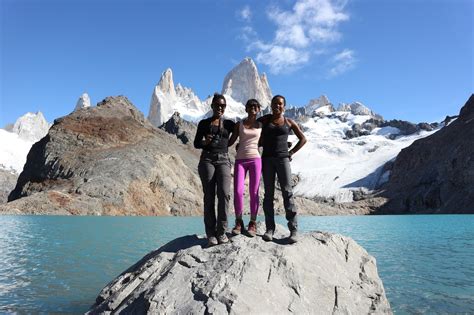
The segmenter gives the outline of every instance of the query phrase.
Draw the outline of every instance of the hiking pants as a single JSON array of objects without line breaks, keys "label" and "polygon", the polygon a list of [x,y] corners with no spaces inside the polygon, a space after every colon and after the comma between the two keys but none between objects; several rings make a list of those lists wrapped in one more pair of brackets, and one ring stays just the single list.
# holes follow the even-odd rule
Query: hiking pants
[{"label": "hiking pants", "polygon": [[257,216],[259,207],[259,186],[260,182],[262,165],[261,158],[252,158],[248,159],[238,159],[235,161],[234,172],[234,204],[235,214],[237,217],[242,216],[243,210],[243,200],[245,185],[245,180],[247,172],[249,173],[249,186],[250,208],[251,217],[255,218]]},{"label": "hiking pants", "polygon": [[[202,184],[204,196],[204,223],[207,237],[216,236],[224,234],[227,228],[227,218],[230,198],[231,166],[230,160],[227,153],[211,153],[203,150],[198,166],[198,170]],[[217,219],[215,211],[215,203],[216,193],[218,202],[217,209]]]},{"label": "hiking pants", "polygon": [[291,183],[291,171],[289,158],[269,157],[262,157],[262,164],[263,178],[265,191],[264,196],[263,207],[265,215],[265,221],[267,230],[275,230],[274,207],[275,176],[276,174],[281,188],[285,211],[288,222],[288,227],[290,231],[297,229],[297,212],[294,201]]}]

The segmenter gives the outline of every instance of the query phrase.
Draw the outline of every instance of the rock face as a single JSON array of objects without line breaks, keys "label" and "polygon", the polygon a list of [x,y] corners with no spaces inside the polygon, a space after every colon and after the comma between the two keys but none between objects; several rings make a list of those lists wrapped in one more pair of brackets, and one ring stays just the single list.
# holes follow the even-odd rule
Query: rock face
[{"label": "rock face", "polygon": [[326,95],[323,95],[318,98],[315,99],[311,99],[307,105],[305,106],[306,112],[306,114],[312,117],[316,115],[320,112],[324,114],[326,114],[330,112],[334,112],[334,108],[332,104]]},{"label": "rock face", "polygon": [[472,95],[461,110],[458,118],[447,126],[430,136],[416,141],[408,147],[402,150],[395,160],[387,186],[383,195],[387,196],[390,200],[380,211],[384,213],[474,213],[474,95]]},{"label": "rock face", "polygon": [[220,93],[231,96],[236,101],[245,104],[247,100],[253,98],[259,101],[263,108],[266,108],[271,103],[272,94],[265,74],[259,75],[257,68],[252,59],[247,57],[238,65],[229,72],[226,76],[223,83],[222,92]]},{"label": "rock face", "polygon": [[109,97],[95,107],[85,111],[76,111],[67,116],[57,119],[46,137],[34,144],[30,151],[23,171],[20,175],[16,186],[9,196],[9,203],[0,207],[0,213],[68,214],[89,215],[188,215],[201,213],[201,189],[199,179],[195,172],[198,160],[195,152],[179,143],[175,137],[153,127],[133,105],[124,97]]},{"label": "rock face", "polygon": [[[115,279],[102,290],[88,314],[128,313],[169,314],[280,314],[285,313],[308,314],[391,314],[391,309],[378,274],[375,260],[364,249],[351,239],[340,235],[321,232],[314,232],[302,235],[301,240],[292,246],[285,243],[283,227],[277,226],[276,241],[267,243],[259,237],[249,238],[243,235],[233,237],[230,243],[205,249],[206,240],[195,236],[187,236],[177,239],[150,253]],[[263,226],[259,226],[259,233],[263,233]]]},{"label": "rock face", "polygon": [[382,120],[383,120],[383,117],[375,113],[367,107],[361,103],[359,102],[355,102],[350,104],[341,103],[337,110],[340,111],[346,111],[351,113],[354,115],[368,115],[375,119]]},{"label": "rock face", "polygon": [[83,93],[77,102],[74,110],[78,110],[83,108],[87,108],[91,106],[91,103],[89,95],[87,93]]},{"label": "rock face", "polygon": [[37,141],[43,137],[48,133],[49,125],[41,112],[33,113],[29,112],[17,119],[12,129],[12,132],[18,134],[21,139],[28,141]]},{"label": "rock face", "polygon": [[0,168],[0,204],[6,203],[7,202],[9,193],[14,189],[18,176],[18,175],[9,171]]},{"label": "rock face", "polygon": [[191,89],[183,87],[179,84],[175,88],[172,71],[171,69],[167,69],[162,74],[159,83],[154,89],[151,100],[148,118],[151,123],[156,127],[159,127],[167,121],[175,112],[179,112],[181,116],[189,120],[195,120],[200,118],[207,110],[206,105],[201,103],[201,102]]},{"label": "rock face", "polygon": [[197,125],[182,119],[179,113],[175,112],[169,120],[159,128],[171,134],[173,134],[185,144],[191,143],[193,140],[197,130]]}]

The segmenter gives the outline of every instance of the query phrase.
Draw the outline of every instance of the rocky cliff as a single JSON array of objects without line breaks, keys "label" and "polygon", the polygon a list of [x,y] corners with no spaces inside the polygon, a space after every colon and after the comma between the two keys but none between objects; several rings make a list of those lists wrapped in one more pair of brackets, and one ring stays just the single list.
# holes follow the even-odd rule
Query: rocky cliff
[{"label": "rocky cliff", "polygon": [[15,188],[9,195],[9,203],[0,207],[0,213],[14,213],[100,215],[185,215],[201,213],[201,189],[199,179],[195,171],[197,167],[197,153],[187,146],[182,145],[179,140],[163,131],[153,127],[133,105],[124,97],[109,97],[95,107],[78,110],[55,121],[47,136],[32,146],[27,161]]},{"label": "rocky cliff", "polygon": [[396,159],[392,169],[389,181],[383,193],[390,201],[379,211],[384,213],[474,213],[474,95],[471,95],[467,103],[463,106],[457,119],[431,136],[418,140],[408,147],[402,150]]},{"label": "rocky cliff", "polygon": [[269,86],[267,78],[265,74],[259,75],[257,68],[252,59],[247,57],[228,73],[224,79],[222,90],[222,94],[229,95],[236,101],[245,104],[248,99],[257,99],[264,108],[269,105],[272,97],[272,93]]},{"label": "rocky cliff", "polygon": [[[340,235],[318,232],[303,234],[300,241],[293,245],[288,245],[284,238],[288,232],[278,225],[274,242],[264,242],[261,237],[249,238],[243,235],[233,237],[230,243],[205,249],[206,240],[195,236],[187,236],[179,238],[150,253],[115,279],[102,290],[88,314],[126,313],[155,314],[283,314],[287,313],[306,314],[391,314],[390,306],[385,294],[383,285],[378,275],[375,259],[353,240]],[[265,230],[261,224],[258,228],[259,235]]]}]

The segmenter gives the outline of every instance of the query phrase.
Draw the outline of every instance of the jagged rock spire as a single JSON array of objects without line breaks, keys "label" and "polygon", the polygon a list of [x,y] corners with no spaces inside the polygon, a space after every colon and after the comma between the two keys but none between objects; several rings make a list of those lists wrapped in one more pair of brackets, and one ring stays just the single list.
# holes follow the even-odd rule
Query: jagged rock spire
[{"label": "jagged rock spire", "polygon": [[74,111],[78,110],[82,108],[87,108],[91,106],[91,103],[89,95],[87,93],[83,93],[76,103],[76,107],[75,107]]},{"label": "jagged rock spire", "polygon": [[254,62],[251,58],[247,57],[229,72],[226,76],[223,83],[222,94],[229,95],[235,100],[244,104],[246,103],[248,99],[255,98],[265,107],[269,105],[272,97],[272,93],[269,86],[267,78],[265,74],[259,75],[258,70]]}]

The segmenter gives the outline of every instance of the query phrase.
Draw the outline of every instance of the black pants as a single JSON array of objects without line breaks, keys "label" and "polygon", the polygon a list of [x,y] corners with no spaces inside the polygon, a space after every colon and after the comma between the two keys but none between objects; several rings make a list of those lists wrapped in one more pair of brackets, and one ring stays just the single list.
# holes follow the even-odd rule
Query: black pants
[{"label": "black pants", "polygon": [[[227,228],[227,219],[230,200],[230,184],[232,179],[231,174],[231,164],[227,153],[211,153],[204,150],[201,155],[200,161],[198,166],[198,170],[202,184],[204,196],[204,223],[207,237],[216,236],[224,234]],[[215,211],[215,203],[216,193],[218,202],[217,209],[217,219]]]},{"label": "black pants", "polygon": [[265,192],[264,197],[263,206],[265,217],[266,228],[269,230],[275,230],[274,205],[275,177],[277,174],[283,197],[285,211],[288,222],[288,227],[290,231],[297,229],[297,213],[293,197],[291,182],[291,171],[289,158],[263,157],[262,160],[262,169]]}]

